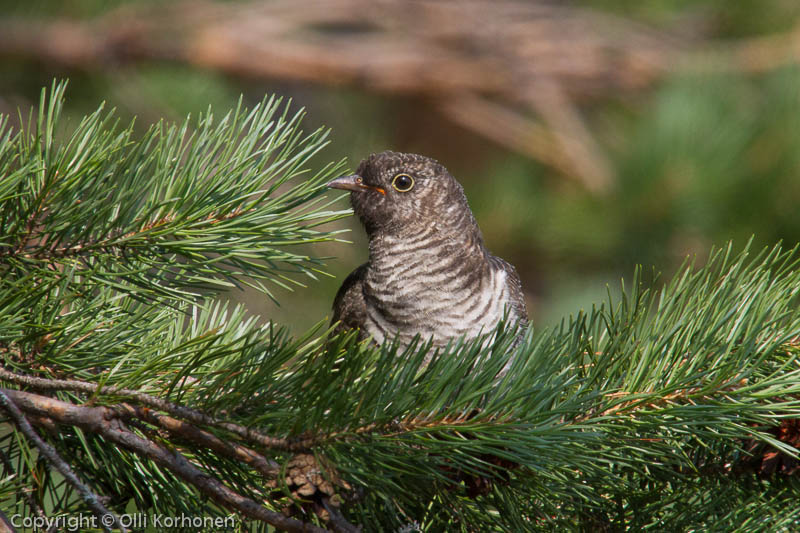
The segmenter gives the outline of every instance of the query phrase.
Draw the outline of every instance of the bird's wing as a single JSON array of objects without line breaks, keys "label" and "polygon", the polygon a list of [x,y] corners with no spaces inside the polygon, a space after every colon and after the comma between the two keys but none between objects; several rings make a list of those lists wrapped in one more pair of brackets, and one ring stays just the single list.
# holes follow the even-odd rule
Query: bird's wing
[{"label": "bird's wing", "polygon": [[519,325],[524,328],[528,323],[528,315],[523,292],[521,280],[514,266],[501,258],[492,255],[492,259],[498,267],[506,272],[512,308],[511,310],[519,319]]},{"label": "bird's wing", "polygon": [[[335,328],[334,334],[353,329],[362,329],[367,317],[365,300],[363,290],[363,285],[368,264],[364,263],[348,275],[334,298],[332,323],[340,322]],[[363,337],[365,333],[363,329],[359,337]]]}]

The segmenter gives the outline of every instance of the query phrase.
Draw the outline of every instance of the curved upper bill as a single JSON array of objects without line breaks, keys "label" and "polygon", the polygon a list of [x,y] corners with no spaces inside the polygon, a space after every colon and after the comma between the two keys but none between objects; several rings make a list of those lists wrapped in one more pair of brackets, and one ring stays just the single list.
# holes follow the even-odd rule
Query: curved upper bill
[{"label": "curved upper bill", "polygon": [[373,190],[385,196],[386,194],[385,190],[379,187],[370,186],[363,183],[362,178],[356,174],[339,177],[327,183],[327,187],[353,191],[358,191]]},{"label": "curved upper bill", "polygon": [[327,183],[326,187],[355,191],[360,191],[369,187],[362,184],[360,176],[354,174],[351,175],[339,177]]}]

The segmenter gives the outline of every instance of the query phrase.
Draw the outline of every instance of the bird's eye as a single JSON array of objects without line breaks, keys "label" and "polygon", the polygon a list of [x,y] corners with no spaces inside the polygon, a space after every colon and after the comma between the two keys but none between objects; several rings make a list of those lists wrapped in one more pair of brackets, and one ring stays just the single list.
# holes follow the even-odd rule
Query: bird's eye
[{"label": "bird's eye", "polygon": [[400,192],[407,192],[411,190],[414,186],[415,182],[411,176],[407,174],[402,173],[398,174],[393,178],[392,185],[394,189]]}]

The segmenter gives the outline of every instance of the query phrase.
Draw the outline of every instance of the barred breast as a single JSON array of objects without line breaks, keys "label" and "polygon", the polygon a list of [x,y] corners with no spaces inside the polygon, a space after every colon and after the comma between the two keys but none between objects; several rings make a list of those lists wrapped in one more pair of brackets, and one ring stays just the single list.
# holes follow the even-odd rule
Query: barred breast
[{"label": "barred breast", "polygon": [[365,278],[364,293],[366,304],[366,318],[364,327],[369,335],[378,343],[396,338],[405,345],[419,334],[424,341],[432,338],[435,345],[442,346],[451,340],[463,336],[470,338],[492,331],[505,314],[513,321],[521,318],[517,302],[522,296],[511,294],[516,284],[510,283],[509,274],[516,276],[513,267],[489,254],[480,243],[468,235],[437,231],[437,227],[433,225],[412,236],[392,235],[379,236],[370,243],[370,259]]}]

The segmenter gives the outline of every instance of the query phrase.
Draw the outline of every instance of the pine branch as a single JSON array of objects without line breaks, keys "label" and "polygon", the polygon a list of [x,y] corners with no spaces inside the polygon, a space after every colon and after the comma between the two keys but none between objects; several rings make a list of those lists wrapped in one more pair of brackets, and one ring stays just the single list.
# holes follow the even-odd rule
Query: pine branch
[{"label": "pine branch", "polygon": [[[745,268],[742,258],[715,266],[713,262],[699,276],[682,275],[677,291],[668,288],[659,300],[641,293],[621,303],[612,313],[602,309],[572,321],[560,330],[529,336],[511,360],[509,335],[501,336],[490,358],[480,343],[458,345],[434,356],[425,368],[429,346],[413,347],[402,354],[390,346],[374,350],[334,341],[327,352],[308,353],[266,380],[259,377],[257,413],[227,407],[231,414],[274,429],[275,433],[301,436],[353,483],[385,495],[406,491],[426,478],[432,489],[400,504],[410,512],[421,502],[485,477],[499,484],[513,482],[520,492],[579,471],[582,479],[600,480],[591,498],[601,498],[604,491],[629,490],[638,470],[645,467],[662,478],[682,477],[706,464],[728,460],[752,437],[781,447],[781,443],[758,428],[777,416],[798,416],[798,364],[796,298],[797,275],[791,262],[778,269],[788,254],[767,253],[762,264]],[[702,293],[706,288],[721,291],[727,287],[726,297],[713,299],[716,309],[703,319],[714,325],[712,338],[697,338],[696,331],[708,331],[694,322],[682,322],[687,331],[672,330],[671,343],[690,333],[701,350],[678,343],[680,350],[652,350],[664,343],[664,335],[649,335],[647,331],[664,331],[658,321],[672,308],[682,316],[698,309],[680,302],[686,299],[708,304]],[[251,355],[247,351],[231,354],[225,349],[201,365],[189,364],[185,377],[196,371],[222,372],[217,380],[192,382],[187,399],[203,399],[234,373],[245,382],[262,373],[261,365],[242,365]],[[640,354],[658,353],[664,370],[655,375],[661,383],[631,373],[628,369],[644,367],[626,344],[635,339]],[[209,326],[223,336],[225,317],[210,318],[188,335],[199,335]],[[80,387],[81,392],[109,400],[101,387]],[[732,323],[742,328],[731,344],[712,340],[729,337]],[[403,472],[404,482],[385,478],[385,471]],[[736,273],[721,285],[713,271]],[[562,499],[575,498],[574,489],[565,489]],[[550,472],[537,482],[530,472]],[[473,504],[460,500],[456,507],[464,511]],[[277,337],[271,335],[263,340],[276,348]],[[699,442],[709,454],[692,452]],[[749,294],[748,305],[741,305],[741,294]],[[216,392],[213,406],[227,395]],[[674,359],[668,366],[662,359],[666,354]],[[769,400],[774,396],[787,399],[778,403]],[[510,361],[509,372],[497,377]],[[725,302],[736,302],[734,313]]]},{"label": "pine branch", "polygon": [[156,413],[148,409],[123,404],[119,407],[128,415],[158,426],[179,438],[186,439],[193,442],[197,445],[209,448],[215,452],[243,462],[263,475],[269,477],[275,477],[280,471],[280,465],[273,461],[268,461],[260,454],[253,450],[237,444],[223,441],[214,435],[177,419]]},{"label": "pine branch", "polygon": [[210,111],[199,117],[193,130],[189,119],[180,126],[155,125],[139,140],[134,140],[132,127],[121,129],[102,107],[81,122],[67,142],[60,144],[54,135],[63,104],[64,84],[54,84],[49,97],[43,91],[38,117],[17,133],[6,132],[0,166],[5,191],[19,191],[1,204],[0,221],[9,242],[0,243],[0,258],[9,269],[35,270],[46,279],[60,274],[65,267],[101,286],[124,289],[149,298],[188,298],[198,290],[217,291],[246,282],[270,294],[260,279],[282,286],[299,281],[281,271],[312,276],[319,272],[319,260],[284,250],[287,246],[331,240],[333,235],[312,228],[347,214],[341,211],[329,211],[319,199],[324,183],[339,171],[341,164],[329,164],[303,182],[296,179],[307,173],[306,165],[327,143],[324,129],[305,136],[299,128],[302,112],[291,115],[278,98],[267,99],[249,111],[241,105],[218,121]]},{"label": "pine branch", "polygon": [[[766,465],[799,457],[792,422],[800,418],[800,273],[797,250],[734,254],[730,247],[714,254],[700,269],[689,265],[659,292],[650,291],[638,272],[622,297],[566,319],[557,329],[527,332],[522,343],[501,325],[492,344],[479,339],[436,350],[421,341],[407,348],[358,344],[352,335],[332,337],[320,326],[297,338],[219,302],[215,294],[228,283],[285,283],[286,269],[314,276],[317,261],[284,249],[284,245],[334,238],[314,226],[334,216],[316,201],[332,165],[305,180],[295,180],[324,140],[299,133],[296,117],[268,102],[248,112],[239,107],[219,123],[208,113],[192,127],[156,125],[142,140],[113,127],[102,111],[86,118],[63,142],[54,135],[61,99],[45,99],[24,133],[6,134],[0,148],[0,378],[5,393],[55,450],[117,510],[127,507],[212,514],[231,508],[251,518],[289,530],[332,528],[347,532],[358,524],[389,531],[415,524],[427,530],[537,530],[648,526],[673,518],[688,526],[742,518],[735,505],[777,507],[798,484],[787,468],[769,473]],[[61,512],[80,508],[72,487],[54,479],[25,439],[0,432],[0,446],[17,474],[16,486],[37,485]],[[697,513],[680,513],[681,505],[704,502],[716,489],[727,497]],[[768,478],[770,489],[763,498],[753,498],[755,472]],[[787,524],[776,513],[768,524]]]},{"label": "pine branch", "polygon": [[[170,503],[174,508],[206,512],[212,509],[187,487],[215,496],[229,507],[233,501],[250,516],[287,528],[313,530],[313,525],[286,518],[262,505],[263,493],[252,474],[275,476],[281,465],[250,447],[279,451],[303,450],[303,441],[272,437],[250,427],[214,415],[215,396],[191,387],[203,376],[210,387],[235,387],[238,380],[220,372],[230,361],[258,370],[247,377],[255,384],[275,373],[300,350],[294,342],[284,343],[285,333],[258,324],[239,307],[232,312],[209,298],[224,288],[247,283],[272,296],[263,279],[282,287],[299,282],[292,274],[319,275],[321,261],[286,248],[333,239],[335,234],[316,228],[347,213],[330,210],[319,194],[341,165],[327,163],[311,174],[306,168],[327,141],[323,129],[305,136],[298,127],[303,113],[290,114],[278,99],[266,99],[250,111],[240,105],[219,121],[210,112],[179,126],[155,125],[140,139],[134,139],[132,127],[121,129],[102,108],[84,119],[65,139],[55,135],[63,101],[64,84],[54,84],[49,97],[43,92],[38,113],[32,111],[26,126],[13,133],[0,118],[0,251],[0,343],[2,381],[55,393],[56,398],[38,397],[53,413],[29,412],[26,417],[50,431],[63,421],[61,407],[88,402],[81,424],[47,435],[56,447],[70,451],[72,466],[122,503],[130,493],[141,506]],[[32,453],[14,443],[13,434],[0,439],[20,464],[16,474],[44,487],[63,511],[70,505],[71,489],[49,479],[33,479]],[[91,403],[115,401],[122,397],[148,407],[123,404],[117,420],[130,422],[132,430],[95,424],[93,418],[113,411],[91,411]],[[160,444],[159,432],[198,448],[166,465],[170,450]],[[243,495],[213,477],[228,472],[230,486],[243,488]],[[128,449],[104,445],[108,442],[127,442]],[[200,408],[181,405],[183,395]],[[171,496],[150,500],[152,492]],[[146,494],[138,488],[154,484]]]},{"label": "pine branch", "polygon": [[113,529],[107,525],[103,518],[108,515],[113,518],[112,525],[123,533],[128,531],[120,522],[118,517],[109,511],[101,502],[97,495],[85,484],[81,481],[66,462],[61,458],[56,450],[40,438],[10,396],[15,397],[16,391],[5,391],[0,388],[0,405],[14,421],[17,427],[27,438],[33,442],[41,454],[66,478],[68,482],[76,488],[96,517],[101,518],[100,522],[104,530],[109,532]]},{"label": "pine branch", "polygon": [[324,532],[325,530],[286,517],[280,513],[269,511],[251,499],[245,497],[228,488],[215,478],[202,472],[177,451],[171,450],[139,436],[128,429],[119,420],[114,411],[104,407],[88,407],[78,406],[45,397],[7,389],[0,389],[0,394],[7,396],[22,409],[33,414],[52,419],[58,423],[78,427],[99,435],[115,443],[145,456],[175,473],[181,478],[197,487],[200,491],[217,501],[248,516],[265,522],[286,531],[295,532]]},{"label": "pine branch", "polygon": [[[215,418],[197,410],[173,403],[136,390],[120,388],[112,386],[104,387],[91,383],[74,380],[55,380],[19,374],[0,368],[0,379],[44,391],[70,391],[87,393],[93,396],[120,397],[135,401],[145,406],[161,410],[199,425],[216,427],[234,434],[246,441],[270,449],[285,451],[305,451],[310,444],[302,440],[292,440],[275,438],[237,424]],[[148,410],[134,407],[128,407],[134,410],[139,418],[155,420],[157,424],[165,424],[174,429],[182,427],[179,421],[155,414]],[[207,438],[216,438],[209,434],[202,435],[189,428],[185,428],[191,431],[193,436],[208,446]],[[262,465],[261,469],[265,472],[274,473],[272,466]],[[249,452],[243,449],[238,451],[240,458],[249,456]],[[229,444],[219,441],[215,446],[223,446]]]},{"label": "pine branch", "polygon": [[[23,490],[21,492],[28,507],[36,516],[44,521],[44,523],[47,523],[47,516],[42,508],[29,491]],[[0,450],[0,460],[3,464],[5,474],[10,474],[14,472],[14,467],[4,450]],[[8,521],[5,516],[2,517],[10,531],[14,531],[9,521]],[[56,531],[55,524],[53,524],[47,529],[47,533],[53,533]]]}]

